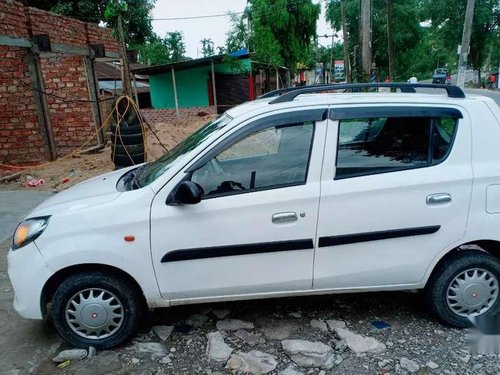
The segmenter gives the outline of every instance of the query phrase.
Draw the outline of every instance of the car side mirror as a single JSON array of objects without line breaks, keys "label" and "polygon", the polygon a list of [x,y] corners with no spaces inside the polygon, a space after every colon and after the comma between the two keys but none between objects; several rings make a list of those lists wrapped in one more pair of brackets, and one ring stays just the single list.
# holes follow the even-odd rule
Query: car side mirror
[{"label": "car side mirror", "polygon": [[181,204],[179,205],[188,204],[196,204],[200,202],[203,194],[203,191],[200,185],[191,181],[182,181],[177,187],[177,188],[170,193],[166,201],[166,205],[172,205]]}]

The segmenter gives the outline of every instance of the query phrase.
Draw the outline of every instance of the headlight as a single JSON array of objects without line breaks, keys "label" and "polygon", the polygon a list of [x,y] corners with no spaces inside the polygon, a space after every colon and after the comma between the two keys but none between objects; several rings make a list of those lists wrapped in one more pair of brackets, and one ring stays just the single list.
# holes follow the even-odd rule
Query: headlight
[{"label": "headlight", "polygon": [[12,247],[13,251],[14,250],[18,249],[30,243],[40,236],[46,228],[49,222],[50,216],[31,218],[24,221],[19,224],[14,233]]}]

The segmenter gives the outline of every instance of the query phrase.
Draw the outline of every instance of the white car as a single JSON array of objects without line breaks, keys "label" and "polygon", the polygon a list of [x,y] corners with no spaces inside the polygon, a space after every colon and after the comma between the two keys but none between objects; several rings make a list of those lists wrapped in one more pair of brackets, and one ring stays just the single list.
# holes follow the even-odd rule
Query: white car
[{"label": "white car", "polygon": [[[39,206],[17,227],[8,256],[9,273],[15,292],[14,308],[25,318],[40,319],[50,314],[60,335],[77,347],[111,348],[133,335],[144,309],[208,302],[334,293],[425,289],[431,310],[443,321],[460,328],[470,325],[469,319],[500,307],[500,107],[487,97],[467,96],[456,86],[397,84],[311,86],[282,90],[234,108],[196,132],[158,160],[96,177],[55,195]],[[312,93],[341,88],[358,90],[367,86],[399,88],[398,93]],[[413,92],[415,86],[447,89],[447,96]]]}]

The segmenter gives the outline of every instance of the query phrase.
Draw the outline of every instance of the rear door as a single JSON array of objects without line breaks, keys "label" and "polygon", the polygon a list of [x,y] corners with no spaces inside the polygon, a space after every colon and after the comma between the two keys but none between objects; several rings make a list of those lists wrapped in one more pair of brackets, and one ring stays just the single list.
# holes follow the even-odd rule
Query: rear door
[{"label": "rear door", "polygon": [[424,107],[387,106],[389,107],[331,108],[321,186],[321,196],[318,226],[318,248],[315,256],[314,289],[341,288],[348,289],[410,285],[419,283],[433,260],[443,249],[457,241],[464,235],[472,185],[470,121],[466,113],[454,108],[428,106]]}]

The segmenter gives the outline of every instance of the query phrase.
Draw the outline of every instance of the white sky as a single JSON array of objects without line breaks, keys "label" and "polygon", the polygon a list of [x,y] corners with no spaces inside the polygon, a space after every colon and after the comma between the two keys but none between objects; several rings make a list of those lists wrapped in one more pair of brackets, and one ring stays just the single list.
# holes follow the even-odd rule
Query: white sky
[{"label": "white sky", "polygon": [[[217,17],[215,18],[208,18],[181,20],[174,20],[152,21],[153,28],[156,33],[163,38],[167,32],[178,31],[183,31],[186,47],[186,55],[193,58],[201,57],[201,48],[200,39],[209,38],[214,41],[215,47],[224,45],[227,31],[230,29],[229,17]],[[246,5],[246,0],[157,0],[156,5],[152,13],[152,18],[169,18],[198,16],[220,14],[230,12],[242,12]],[[322,12],[319,20],[317,29],[318,35],[332,34],[332,30],[324,18],[325,8],[325,2],[320,0],[313,0],[314,3],[321,3],[322,7]],[[320,45],[331,45],[331,39],[323,38],[319,38]]]}]

